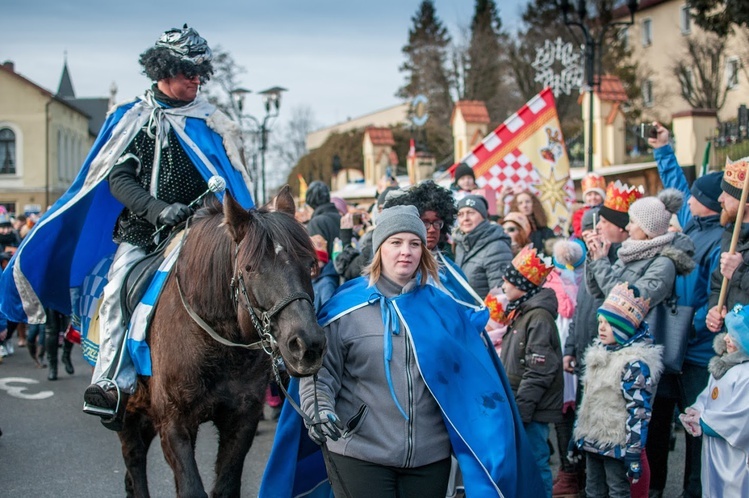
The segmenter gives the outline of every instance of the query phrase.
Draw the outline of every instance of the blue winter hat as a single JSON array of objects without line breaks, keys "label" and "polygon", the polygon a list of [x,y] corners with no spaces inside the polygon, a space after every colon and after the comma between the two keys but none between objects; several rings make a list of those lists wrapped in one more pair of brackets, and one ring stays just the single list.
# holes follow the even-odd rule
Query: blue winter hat
[{"label": "blue winter hat", "polygon": [[714,172],[706,174],[695,180],[691,188],[692,195],[702,204],[709,209],[719,214],[721,210],[721,204],[717,201],[722,192],[721,183],[723,176],[723,172]]},{"label": "blue winter hat", "polygon": [[725,316],[725,323],[728,334],[736,345],[746,354],[749,354],[749,307],[738,304]]}]

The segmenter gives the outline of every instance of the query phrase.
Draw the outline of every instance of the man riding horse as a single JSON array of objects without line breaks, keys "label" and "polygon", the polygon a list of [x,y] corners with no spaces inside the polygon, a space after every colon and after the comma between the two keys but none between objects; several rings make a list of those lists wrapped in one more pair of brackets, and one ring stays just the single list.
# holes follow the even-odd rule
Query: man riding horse
[{"label": "man riding horse", "polygon": [[182,27],[164,32],[155,45],[141,54],[139,60],[145,75],[155,83],[140,97],[113,110],[105,123],[74,184],[40,221],[26,239],[0,281],[0,311],[12,320],[43,324],[45,306],[67,313],[71,312],[70,289],[80,286],[83,279],[101,259],[114,253],[100,309],[100,347],[92,382],[84,394],[84,412],[101,416],[104,427],[120,431],[127,397],[134,392],[137,376],[124,344],[127,326],[123,319],[120,296],[125,276],[135,263],[154,248],[169,228],[184,222],[193,212],[188,205],[207,190],[207,180],[214,175],[223,176],[233,197],[247,210],[254,205],[248,189],[249,180],[242,159],[240,135],[237,126],[197,92],[213,73],[211,49],[193,28]]}]

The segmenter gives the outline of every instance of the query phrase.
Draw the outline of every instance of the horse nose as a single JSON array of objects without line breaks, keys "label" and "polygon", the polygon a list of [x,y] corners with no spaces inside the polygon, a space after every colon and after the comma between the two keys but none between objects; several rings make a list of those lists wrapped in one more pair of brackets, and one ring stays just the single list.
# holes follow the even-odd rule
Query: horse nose
[{"label": "horse nose", "polygon": [[322,358],[325,352],[326,344],[326,340],[321,330],[318,333],[306,334],[303,338],[301,334],[292,337],[287,343],[287,349],[291,356],[296,360],[297,366],[296,370],[303,375],[312,375],[318,371],[322,363]]}]

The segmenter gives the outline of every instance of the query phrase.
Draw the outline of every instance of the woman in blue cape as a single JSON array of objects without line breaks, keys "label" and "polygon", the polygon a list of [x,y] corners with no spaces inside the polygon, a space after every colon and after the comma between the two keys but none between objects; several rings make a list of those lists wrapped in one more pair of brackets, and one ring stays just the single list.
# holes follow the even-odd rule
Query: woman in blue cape
[{"label": "woman in blue cape", "polygon": [[322,308],[319,319],[327,334],[328,348],[323,367],[316,378],[303,378],[298,385],[299,400],[307,422],[307,435],[302,429],[301,417],[286,406],[280,421],[273,450],[259,496],[330,496],[329,480],[336,497],[429,496],[444,497],[448,482],[451,452],[457,456],[468,496],[543,497],[536,465],[530,455],[510,389],[496,355],[470,317],[475,313],[428,282],[439,281],[435,257],[426,249],[426,229],[414,206],[397,206],[383,211],[373,234],[374,260],[367,270],[369,276],[350,281]]}]

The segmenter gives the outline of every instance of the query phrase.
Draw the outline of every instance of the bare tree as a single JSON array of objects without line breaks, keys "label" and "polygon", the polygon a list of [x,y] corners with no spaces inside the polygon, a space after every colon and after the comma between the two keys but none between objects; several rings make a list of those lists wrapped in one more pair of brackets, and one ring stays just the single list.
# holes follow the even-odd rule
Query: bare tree
[{"label": "bare tree", "polygon": [[273,178],[269,178],[269,185],[273,187],[277,186],[286,179],[290,172],[307,152],[306,145],[306,136],[318,126],[311,107],[304,105],[291,107],[289,120],[278,128],[272,131],[271,137],[272,139],[269,148],[276,165],[270,172]]},{"label": "bare tree", "polygon": [[728,87],[724,80],[723,71],[725,64],[725,52],[726,38],[707,32],[703,37],[690,37],[686,39],[687,50],[686,55],[676,61],[673,67],[673,71],[681,85],[681,96],[694,108],[703,108],[720,110],[726,102]]},{"label": "bare tree", "polygon": [[224,50],[221,46],[216,46],[213,52],[213,63],[214,73],[212,77],[203,89],[207,99],[213,104],[233,118],[237,120],[241,113],[236,101],[232,96],[234,91],[240,88],[239,79],[241,75],[247,72],[245,68],[237,63],[229,52]]}]

